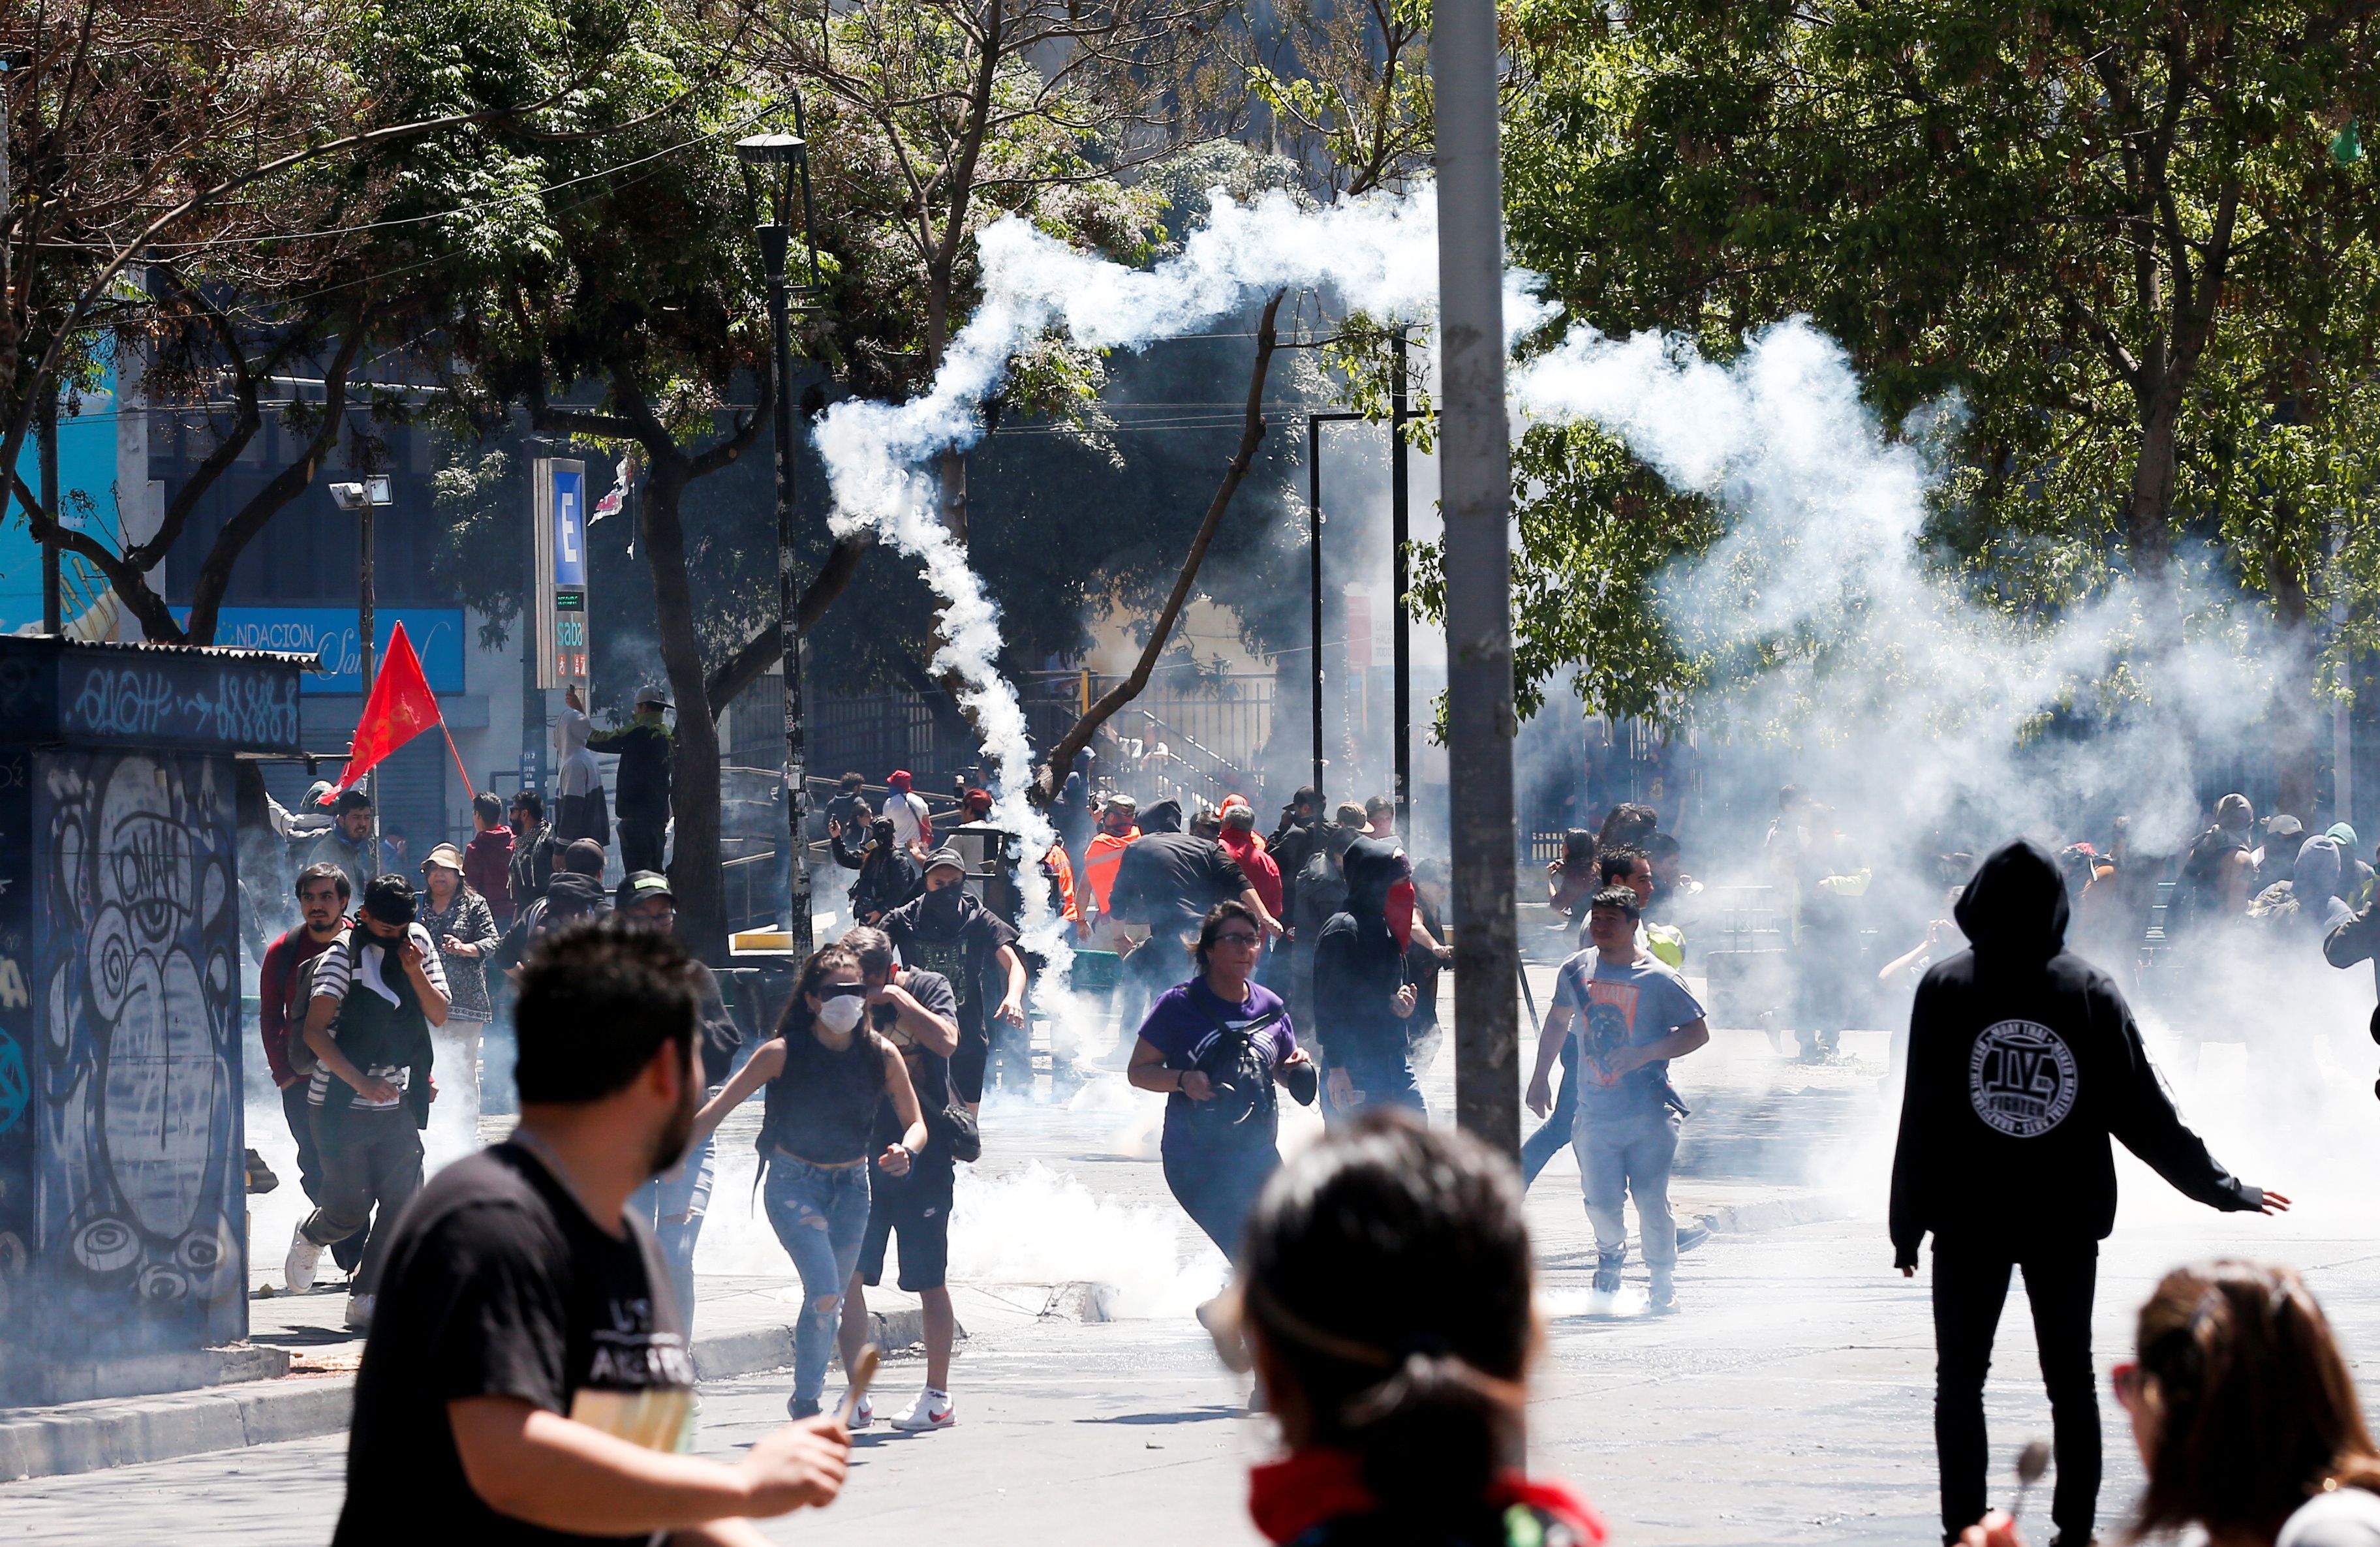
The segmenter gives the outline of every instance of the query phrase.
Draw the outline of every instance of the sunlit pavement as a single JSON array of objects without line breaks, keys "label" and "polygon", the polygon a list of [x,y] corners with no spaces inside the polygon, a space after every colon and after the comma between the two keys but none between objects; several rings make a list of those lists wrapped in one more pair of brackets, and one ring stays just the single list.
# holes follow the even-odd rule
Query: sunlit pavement
[{"label": "sunlit pavement", "polygon": [[[1817,1223],[1718,1235],[1682,1260],[1677,1318],[1591,1315],[1591,1244],[1567,1153],[1556,1159],[1529,1198],[1543,1265],[1548,1339],[1531,1417],[1532,1467],[1567,1479],[1600,1506],[1621,1542],[1927,1541],[1935,1532],[1926,1282],[1895,1275],[1881,1220],[1890,1123],[1884,1037],[1854,1033],[1841,1060],[1807,1068],[1778,1056],[1756,1032],[1727,1032],[1675,1073],[1694,1106],[1675,1192],[1682,1218],[1787,1201]],[[1256,1541],[1244,1516],[1245,1468],[1271,1443],[1269,1423],[1245,1416],[1245,1384],[1222,1372],[1188,1311],[1220,1270],[1170,1204],[1154,1162],[1154,1109],[1107,1076],[1070,1106],[993,1107],[981,1179],[962,1198],[954,1271],[967,1338],[956,1365],[957,1429],[922,1435],[863,1433],[852,1484],[835,1509],[768,1528],[788,1543],[947,1540],[1063,1543]],[[2186,1109],[2227,1165],[2300,1196],[2300,1213],[2283,1221],[2214,1215],[2176,1197],[2129,1158],[2119,1162],[2126,1205],[2103,1261],[2095,1343],[2103,1370],[2129,1345],[2129,1318],[2159,1273],[2181,1260],[2229,1252],[2284,1257],[2304,1268],[2355,1356],[2380,1348],[2373,1209],[2361,1193],[2375,1121],[2367,1047],[2349,1037],[2323,1049],[2328,1094],[2278,1125],[2248,1059],[2220,1045],[2197,1061],[2165,1049]],[[341,1436],[0,1488],[0,1541],[212,1542],[326,1541],[341,1495]],[[2049,1424],[2020,1289],[2004,1322],[1990,1396],[1996,1499],[2012,1497],[2008,1458]],[[783,1266],[747,1201],[749,1133],[732,1132],[701,1263],[723,1293]],[[707,1385],[698,1448],[726,1458],[779,1419],[788,1380],[780,1372]],[[2111,1534],[2140,1483],[2119,1412],[2105,1402],[2107,1465],[2100,1527]],[[923,1372],[914,1359],[894,1359],[881,1376],[880,1413],[905,1405]],[[1439,1110],[1451,1105],[1444,1058],[1425,1085]],[[1121,1319],[1087,1324],[1075,1318],[1099,1302]],[[1111,1284],[1104,1297],[1058,1287],[1083,1280]],[[2027,1514],[2046,1526],[2046,1488]]]}]

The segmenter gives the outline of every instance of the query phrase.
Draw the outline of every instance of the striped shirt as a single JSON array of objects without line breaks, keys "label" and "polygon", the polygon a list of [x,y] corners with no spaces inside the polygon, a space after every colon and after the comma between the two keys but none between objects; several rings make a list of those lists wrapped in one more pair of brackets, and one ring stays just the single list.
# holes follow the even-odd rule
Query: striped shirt
[{"label": "striped shirt", "polygon": [[[314,997],[344,1000],[351,987],[355,973],[361,973],[365,991],[378,993],[394,1004],[398,998],[392,981],[404,971],[400,961],[389,953],[384,944],[359,922],[355,926],[355,939],[362,942],[360,951],[336,949],[324,953],[316,970],[312,985]],[[444,995],[450,990],[438,948],[424,927],[418,923],[409,926],[408,937],[423,952],[424,976]],[[407,1072],[401,1068],[382,1065],[361,1072],[397,1084],[400,1094],[396,1100],[374,1102],[357,1093],[351,1106],[359,1110],[390,1109],[401,1104]],[[310,1079],[308,1100],[312,1106],[325,1104],[331,1075],[327,1067],[318,1064]]]}]

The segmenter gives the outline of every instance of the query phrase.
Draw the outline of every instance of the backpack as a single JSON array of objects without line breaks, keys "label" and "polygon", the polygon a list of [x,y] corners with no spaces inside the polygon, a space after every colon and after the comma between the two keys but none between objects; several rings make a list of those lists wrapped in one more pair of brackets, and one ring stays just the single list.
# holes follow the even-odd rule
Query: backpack
[{"label": "backpack", "polygon": [[[350,930],[343,928],[329,947],[307,959],[291,972],[285,997],[285,1058],[294,1075],[310,1076],[320,1061],[304,1034],[319,966],[334,951],[350,950]],[[332,1025],[334,1035],[337,1022],[335,1014]]]},{"label": "backpack", "polygon": [[1208,1077],[1214,1094],[1205,1102],[1185,1102],[1187,1120],[1201,1138],[1214,1142],[1254,1137],[1270,1142],[1277,1121],[1277,1104],[1271,1066],[1256,1045],[1256,1034],[1277,1022],[1284,1012],[1279,1008],[1240,1027],[1234,1027],[1194,997],[1188,996],[1217,1029],[1218,1034],[1192,1067]]},{"label": "backpack", "polygon": [[2192,841],[2181,866],[2168,911],[2169,919],[2177,915],[2185,926],[2220,912],[2220,876],[2223,862],[2232,853],[2248,852],[2250,846],[2240,834],[2212,826]]}]

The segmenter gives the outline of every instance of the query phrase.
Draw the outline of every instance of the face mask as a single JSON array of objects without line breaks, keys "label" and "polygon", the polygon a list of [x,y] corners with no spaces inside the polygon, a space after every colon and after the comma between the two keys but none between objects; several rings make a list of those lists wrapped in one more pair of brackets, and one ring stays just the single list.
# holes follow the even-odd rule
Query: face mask
[{"label": "face mask", "polygon": [[848,1033],[857,1026],[865,1010],[864,999],[856,996],[842,996],[825,1000],[817,1016],[819,1023],[834,1034]]},{"label": "face mask", "polygon": [[1402,949],[1410,946],[1415,904],[1415,887],[1410,877],[1393,882],[1387,892],[1384,912],[1391,933]]},{"label": "face mask", "polygon": [[922,906],[923,914],[940,921],[946,922],[956,918],[961,909],[964,888],[957,886],[951,886],[925,892]]}]

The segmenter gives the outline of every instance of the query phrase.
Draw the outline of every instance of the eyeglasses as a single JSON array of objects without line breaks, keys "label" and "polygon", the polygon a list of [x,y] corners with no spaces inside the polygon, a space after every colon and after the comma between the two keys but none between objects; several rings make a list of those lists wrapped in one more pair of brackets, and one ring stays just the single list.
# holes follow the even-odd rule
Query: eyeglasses
[{"label": "eyeglasses", "polygon": [[1236,931],[1220,934],[1216,937],[1216,944],[1255,949],[1260,942],[1260,937],[1256,934]]},{"label": "eyeglasses", "polygon": [[2137,1363],[2132,1361],[2117,1363],[2110,1372],[2110,1382],[2114,1396],[2119,1404],[2129,1410],[2135,1406],[2139,1398],[2144,1377]]}]

